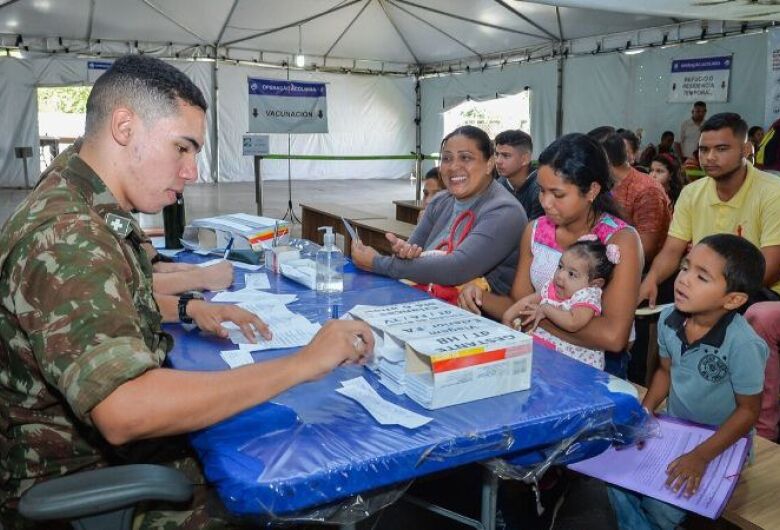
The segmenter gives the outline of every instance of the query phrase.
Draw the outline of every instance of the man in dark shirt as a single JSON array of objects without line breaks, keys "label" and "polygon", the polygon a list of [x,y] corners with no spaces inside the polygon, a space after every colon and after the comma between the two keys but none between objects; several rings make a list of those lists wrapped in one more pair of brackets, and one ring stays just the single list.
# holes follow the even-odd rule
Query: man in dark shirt
[{"label": "man in dark shirt", "polygon": [[541,216],[545,213],[540,203],[536,171],[531,171],[532,141],[531,136],[520,130],[508,130],[498,134],[495,139],[496,161],[496,169],[499,175],[499,182],[511,192],[521,204],[525,210],[529,221]]}]

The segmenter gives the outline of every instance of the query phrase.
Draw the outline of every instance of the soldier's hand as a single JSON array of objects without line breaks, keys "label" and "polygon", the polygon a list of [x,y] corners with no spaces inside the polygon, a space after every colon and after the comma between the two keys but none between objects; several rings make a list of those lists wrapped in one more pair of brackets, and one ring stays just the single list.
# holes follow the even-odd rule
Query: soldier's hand
[{"label": "soldier's hand", "polygon": [[200,268],[202,288],[206,290],[216,291],[228,288],[233,282],[233,265],[228,261],[224,260],[211,266]]},{"label": "soldier's hand", "polygon": [[374,340],[369,326],[363,322],[344,320],[332,320],[325,323],[308,345],[295,354],[300,361],[300,365],[308,375],[307,379],[319,379],[341,364],[354,363],[363,364],[368,361],[373,353]]},{"label": "soldier's hand", "polygon": [[199,300],[193,300],[187,304],[187,313],[200,329],[224,338],[228,338],[228,331],[221,323],[226,322],[232,322],[238,326],[244,335],[250,342],[255,343],[257,334],[268,340],[272,339],[272,334],[268,326],[254,314],[235,305],[229,304],[212,304]]}]

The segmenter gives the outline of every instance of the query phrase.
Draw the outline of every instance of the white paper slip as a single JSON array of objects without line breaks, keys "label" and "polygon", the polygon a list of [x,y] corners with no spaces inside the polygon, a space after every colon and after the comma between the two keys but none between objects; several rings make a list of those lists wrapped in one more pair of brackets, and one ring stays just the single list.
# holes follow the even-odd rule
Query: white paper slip
[{"label": "white paper slip", "polygon": [[[233,260],[227,260],[236,268],[244,270],[253,271],[260,270],[261,266],[259,265],[253,265]],[[196,264],[200,267],[206,267],[215,265],[225,260],[222,258],[216,258],[202,263]],[[201,254],[199,251],[195,251],[196,253]],[[205,255],[209,254],[207,251]]]},{"label": "white paper slip", "polygon": [[155,236],[150,238],[151,243],[154,248],[157,249],[164,249],[165,247],[165,237],[163,236]]},{"label": "white paper slip", "polygon": [[[210,250],[206,249],[197,249],[192,251],[194,252],[194,253],[199,255],[206,256],[210,255]],[[202,264],[198,266],[204,266]]]},{"label": "white paper slip", "polygon": [[272,300],[260,300],[253,302],[243,302],[237,305],[242,308],[256,315],[267,323],[273,322],[286,319],[291,319],[297,315],[291,311],[282,303]]},{"label": "white paper slip", "polygon": [[236,268],[248,271],[258,271],[263,267],[260,265],[256,265],[248,264],[243,262],[232,260],[228,260]]},{"label": "white paper slip", "polygon": [[432,418],[426,417],[389,402],[382,398],[368,383],[362,376],[341,383],[343,388],[337,388],[335,391],[354,400],[366,409],[378,423],[384,425],[397,424],[410,429],[418,428],[430,422]]},{"label": "white paper slip", "polygon": [[236,291],[230,291],[220,292],[211,299],[211,302],[249,303],[262,303],[280,305],[285,305],[291,303],[297,299],[296,295],[288,294],[276,294],[260,291],[248,289],[243,289]]},{"label": "white paper slip", "polygon": [[230,350],[220,352],[221,357],[231,368],[235,368],[246,365],[253,364],[254,362],[250,352],[242,349]]},{"label": "white paper slip", "polygon": [[248,273],[244,275],[245,284],[245,288],[248,289],[259,290],[270,289],[270,282],[266,273]]}]

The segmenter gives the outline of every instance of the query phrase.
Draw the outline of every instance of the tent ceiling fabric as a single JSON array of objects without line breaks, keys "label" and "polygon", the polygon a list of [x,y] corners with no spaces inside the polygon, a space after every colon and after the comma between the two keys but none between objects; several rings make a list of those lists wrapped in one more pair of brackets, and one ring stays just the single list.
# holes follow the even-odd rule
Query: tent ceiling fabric
[{"label": "tent ceiling fabric", "polygon": [[300,26],[302,52],[317,66],[329,66],[328,60],[362,61],[408,67],[477,58],[549,45],[563,38],[568,40],[666,25],[684,19],[777,19],[780,6],[746,0],[659,0],[641,3],[622,0],[555,0],[533,1],[503,0],[331,0],[315,2],[308,0],[38,0],[7,0],[0,4],[0,35],[20,35],[26,39],[44,37],[93,42],[97,40],[153,43],[200,47],[213,55],[214,44],[220,42],[219,54],[226,57],[247,59],[247,53],[263,62],[261,53],[274,55],[277,63],[298,52]]},{"label": "tent ceiling fabric", "polygon": [[780,20],[780,6],[776,0],[654,0],[650,2],[633,2],[621,0],[527,0],[535,3],[547,5],[555,5],[563,7],[582,7],[586,5],[591,8],[600,10],[623,13],[650,14],[678,18],[745,21],[764,20]]},{"label": "tent ceiling fabric", "polygon": [[[512,0],[334,0],[314,2],[307,0],[263,1],[241,0],[16,0],[0,4],[0,34],[19,35],[26,39],[42,37],[76,40],[104,40],[200,46],[214,46],[222,32],[220,54],[230,57],[234,51],[290,55],[298,52],[300,24],[302,37],[301,47],[304,54],[320,66],[329,59],[362,60],[400,65],[430,64],[530,48],[555,42],[560,36],[555,4],[561,4],[561,23],[565,40],[669,24],[670,18],[650,15],[656,4],[667,6],[682,0],[659,1],[632,14],[613,12],[619,4],[622,12],[630,9],[623,0],[563,1],[532,2]],[[604,11],[582,7],[603,4]],[[709,17],[715,8],[709,7]]]}]

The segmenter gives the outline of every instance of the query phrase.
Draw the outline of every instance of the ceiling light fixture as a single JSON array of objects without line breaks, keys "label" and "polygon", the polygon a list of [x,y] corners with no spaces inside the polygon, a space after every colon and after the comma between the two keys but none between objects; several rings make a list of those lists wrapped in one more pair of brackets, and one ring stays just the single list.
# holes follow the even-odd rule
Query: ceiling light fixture
[{"label": "ceiling light fixture", "polygon": [[305,57],[302,52],[302,30],[301,25],[298,26],[299,32],[298,53],[295,57],[295,63],[297,67],[302,68],[305,66]]}]

